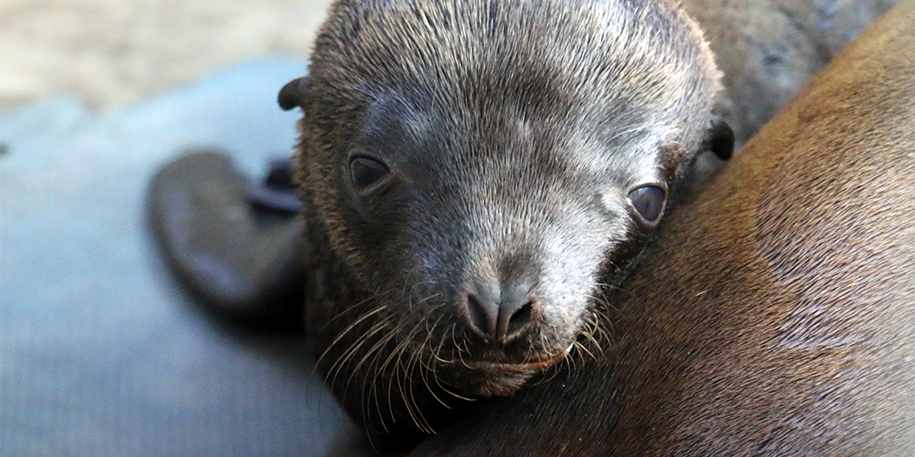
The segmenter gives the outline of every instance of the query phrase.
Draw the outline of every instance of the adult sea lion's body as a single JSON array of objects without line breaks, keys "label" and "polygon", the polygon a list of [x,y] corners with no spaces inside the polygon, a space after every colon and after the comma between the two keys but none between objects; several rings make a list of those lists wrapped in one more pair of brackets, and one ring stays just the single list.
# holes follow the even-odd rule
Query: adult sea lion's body
[{"label": "adult sea lion's body", "polygon": [[711,117],[719,76],[697,25],[669,1],[616,0],[508,2],[480,0],[406,1],[352,0],[335,3],[316,43],[308,76],[285,87],[279,98],[284,107],[302,106],[304,112],[298,169],[305,209],[309,268],[307,309],[308,329],[320,356],[319,367],[339,400],[382,446],[409,446],[414,438],[428,433],[468,397],[511,395],[528,379],[564,359],[604,319],[596,302],[627,275],[688,175],[693,158],[705,149],[729,156],[733,141],[729,129]]},{"label": "adult sea lion's body", "polygon": [[616,306],[610,341],[584,369],[563,371],[549,382],[520,391],[514,398],[493,400],[480,405],[465,422],[421,445],[415,455],[520,456],[728,456],[749,455],[910,456],[915,448],[915,167],[915,3],[907,0],[871,27],[768,126],[704,189],[669,218],[652,251],[627,282]]}]

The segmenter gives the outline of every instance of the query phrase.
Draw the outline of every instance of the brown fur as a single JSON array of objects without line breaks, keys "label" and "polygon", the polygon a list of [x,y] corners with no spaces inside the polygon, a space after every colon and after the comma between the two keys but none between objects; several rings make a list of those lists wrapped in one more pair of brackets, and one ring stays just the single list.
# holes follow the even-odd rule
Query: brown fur
[{"label": "brown fur", "polygon": [[731,456],[752,455],[909,456],[915,448],[915,28],[915,1],[907,0],[871,27],[745,148],[745,152],[672,217],[649,256],[636,271],[616,307],[610,343],[581,369],[559,373],[551,382],[519,392],[516,397],[482,404],[467,421],[424,444],[414,455],[521,456]]}]

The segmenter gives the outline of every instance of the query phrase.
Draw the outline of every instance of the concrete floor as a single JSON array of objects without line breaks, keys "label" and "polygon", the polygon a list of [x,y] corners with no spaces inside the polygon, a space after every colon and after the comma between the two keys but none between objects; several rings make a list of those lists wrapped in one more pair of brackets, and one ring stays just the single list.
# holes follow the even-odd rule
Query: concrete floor
[{"label": "concrete floor", "polygon": [[[121,456],[318,456],[355,435],[306,356],[299,337],[254,335],[223,326],[200,308],[168,273],[146,229],[145,200],[147,184],[157,169],[191,145],[222,147],[249,176],[256,172],[269,155],[291,151],[298,112],[282,112],[275,104],[276,91],[288,80],[304,74],[309,48],[329,0],[210,1],[146,0],[0,0],[0,289],[0,456],[116,455]],[[293,57],[257,60],[277,53]]]},{"label": "concrete floor", "polygon": [[324,17],[329,0],[269,0],[254,2],[242,0],[1,0],[0,5],[0,115],[18,107],[50,95],[65,93],[74,95],[91,109],[105,111],[120,108],[198,79],[225,67],[263,55],[282,54],[301,57],[304,64],[317,28]]}]

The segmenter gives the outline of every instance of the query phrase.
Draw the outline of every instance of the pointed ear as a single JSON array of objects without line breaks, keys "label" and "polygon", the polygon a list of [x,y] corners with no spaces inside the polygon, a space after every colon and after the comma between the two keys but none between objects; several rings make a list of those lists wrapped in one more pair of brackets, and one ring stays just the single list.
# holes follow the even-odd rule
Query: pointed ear
[{"label": "pointed ear", "polygon": [[701,146],[701,151],[709,151],[716,155],[720,160],[729,160],[733,154],[735,143],[735,136],[729,125],[721,118],[715,117],[711,121],[707,130]]},{"label": "pointed ear", "polygon": [[279,92],[277,100],[279,105],[283,110],[288,111],[298,107],[304,107],[305,101],[305,94],[307,91],[308,85],[308,81],[307,77],[303,77],[294,80],[286,84]]}]

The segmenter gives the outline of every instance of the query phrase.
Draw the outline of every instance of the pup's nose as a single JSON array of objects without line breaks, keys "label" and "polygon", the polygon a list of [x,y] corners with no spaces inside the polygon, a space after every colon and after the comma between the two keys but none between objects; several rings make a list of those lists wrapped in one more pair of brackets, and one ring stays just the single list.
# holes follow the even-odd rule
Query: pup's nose
[{"label": "pup's nose", "polygon": [[471,327],[485,338],[494,342],[504,343],[524,332],[527,323],[531,321],[533,310],[536,304],[530,293],[530,285],[522,282],[515,282],[494,287],[478,284],[471,293],[467,294],[465,302],[467,318]]}]

